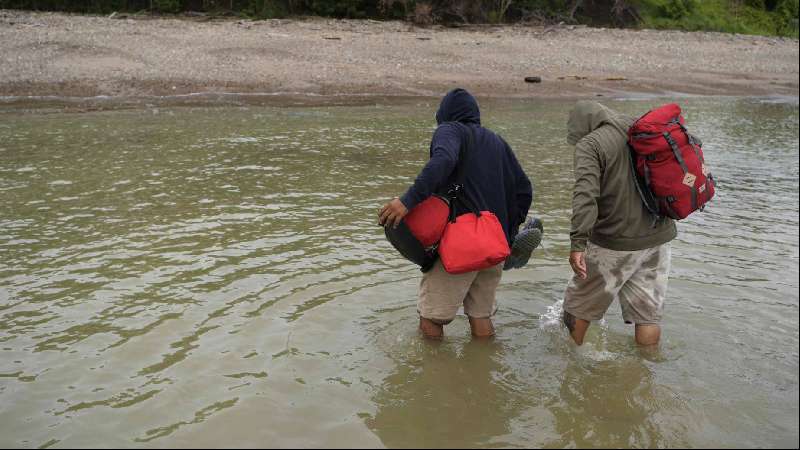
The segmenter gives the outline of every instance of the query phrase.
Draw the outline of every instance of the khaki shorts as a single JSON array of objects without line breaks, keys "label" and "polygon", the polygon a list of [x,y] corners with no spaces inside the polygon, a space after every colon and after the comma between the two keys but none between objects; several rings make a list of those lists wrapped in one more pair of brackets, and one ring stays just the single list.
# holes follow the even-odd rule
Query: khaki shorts
[{"label": "khaki shorts", "polygon": [[440,260],[437,260],[433,267],[423,275],[420,287],[418,305],[418,311],[421,317],[432,320],[443,322],[448,322],[454,320],[459,308],[463,305],[465,314],[473,318],[490,318],[496,313],[496,291],[502,275],[503,264],[479,271],[460,274],[451,274],[446,272]]},{"label": "khaki shorts", "polygon": [[648,249],[637,251],[614,251],[600,247],[590,242],[587,247],[585,255],[588,277],[584,280],[575,275],[568,285],[565,295],[564,310],[577,318],[589,321],[601,320],[615,298],[619,299],[625,323],[644,324],[656,324],[661,321],[670,270],[671,250],[669,243]]}]

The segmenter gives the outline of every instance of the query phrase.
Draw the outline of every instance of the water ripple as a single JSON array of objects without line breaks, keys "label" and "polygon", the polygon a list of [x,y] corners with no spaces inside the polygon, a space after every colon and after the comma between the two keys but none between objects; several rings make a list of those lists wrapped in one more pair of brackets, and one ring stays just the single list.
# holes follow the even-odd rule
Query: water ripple
[{"label": "water ripple", "polygon": [[[536,184],[534,211],[546,220],[548,253],[537,254],[529,268],[506,273],[499,292],[498,336],[491,344],[472,341],[463,315],[448,327],[448,339],[436,346],[416,335],[416,291],[420,272],[393,252],[376,223],[377,208],[410,184],[427,157],[434,101],[422,99],[401,106],[381,107],[174,109],[155,115],[146,110],[75,114],[5,114],[0,129],[3,157],[0,168],[0,388],[0,444],[82,447],[147,445],[170,446],[252,446],[254,441],[282,447],[462,446],[466,447],[589,446],[796,446],[798,337],[798,106],[739,99],[687,100],[690,125],[704,139],[708,159],[720,183],[719,194],[706,211],[685,221],[673,249],[674,261],[663,348],[657,355],[640,355],[613,307],[606,321],[591,330],[586,348],[577,352],[565,337],[558,315],[566,281],[572,160],[563,135],[568,103],[503,100],[485,105],[486,124],[501,131]],[[652,105],[627,101],[615,106],[633,113]]]}]

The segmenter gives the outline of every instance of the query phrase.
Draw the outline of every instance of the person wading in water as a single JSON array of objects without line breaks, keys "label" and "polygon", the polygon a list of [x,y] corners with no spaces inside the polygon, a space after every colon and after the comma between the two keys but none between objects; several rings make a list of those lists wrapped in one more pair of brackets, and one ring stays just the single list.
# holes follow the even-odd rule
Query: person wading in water
[{"label": "person wading in water", "polygon": [[[481,125],[478,103],[472,95],[463,89],[454,89],[444,97],[436,114],[437,126],[430,147],[430,159],[419,174],[414,183],[403,195],[388,202],[379,212],[379,223],[384,226],[396,226],[410,210],[434,194],[445,192],[455,183],[462,149],[471,132],[475,138],[471,153],[465,160],[463,188],[478,210],[491,212],[499,219],[510,246],[531,205],[533,192],[532,184],[520,165],[511,148],[503,139]],[[419,290],[418,309],[421,333],[430,338],[442,338],[444,326],[453,321],[461,305],[468,317],[473,337],[489,337],[495,334],[492,318],[497,310],[496,291],[502,275],[503,263],[478,271],[456,274],[446,272],[440,259],[423,276]]]}]

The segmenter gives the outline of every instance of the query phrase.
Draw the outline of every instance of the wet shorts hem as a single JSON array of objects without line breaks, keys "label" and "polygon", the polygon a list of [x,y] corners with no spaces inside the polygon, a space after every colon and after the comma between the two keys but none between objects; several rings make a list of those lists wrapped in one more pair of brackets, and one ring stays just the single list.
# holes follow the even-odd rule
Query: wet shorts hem
[{"label": "wet shorts hem", "polygon": [[660,325],[662,321],[660,319],[656,320],[624,320],[625,323],[631,325]]},{"label": "wet shorts hem", "polygon": [[602,320],[605,315],[605,314],[602,315],[598,317],[592,317],[590,318],[583,314],[576,312],[570,308],[564,307],[563,310],[568,313],[570,314],[577,319],[583,320],[589,322],[594,322]]}]

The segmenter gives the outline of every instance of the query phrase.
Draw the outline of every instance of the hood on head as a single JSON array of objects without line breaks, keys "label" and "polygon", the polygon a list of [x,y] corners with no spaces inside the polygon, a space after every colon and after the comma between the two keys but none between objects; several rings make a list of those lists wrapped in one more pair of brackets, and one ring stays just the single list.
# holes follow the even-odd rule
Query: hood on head
[{"label": "hood on head", "polygon": [[465,90],[459,88],[448,92],[441,102],[440,106],[436,114],[437,125],[447,122],[451,122],[472,123],[480,125],[480,113],[478,104],[475,98]]},{"label": "hood on head", "polygon": [[567,141],[570,145],[574,145],[584,137],[605,124],[613,123],[616,115],[613,111],[595,101],[578,101],[570,113],[567,126],[568,130]]}]

